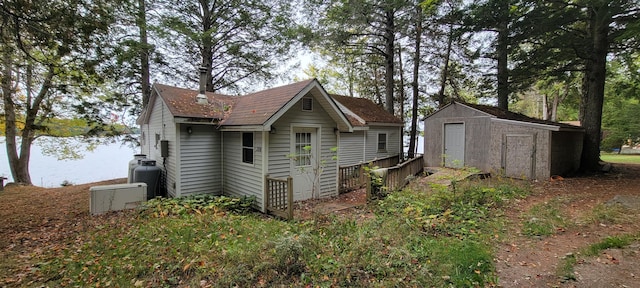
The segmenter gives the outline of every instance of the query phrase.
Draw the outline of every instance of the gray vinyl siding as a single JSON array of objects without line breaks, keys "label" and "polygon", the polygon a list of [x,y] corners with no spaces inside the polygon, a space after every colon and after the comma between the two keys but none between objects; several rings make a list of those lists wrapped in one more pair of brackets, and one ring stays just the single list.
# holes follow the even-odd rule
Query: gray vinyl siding
[{"label": "gray vinyl siding", "polygon": [[263,202],[263,187],[262,182],[264,181],[262,171],[262,132],[253,132],[254,136],[254,164],[242,163],[242,132],[223,132],[223,179],[223,194],[236,197],[249,196],[256,196],[256,207],[264,207]]},{"label": "gray vinyl siding", "polygon": [[[387,158],[385,157],[395,156],[401,153],[401,136],[400,127],[380,126],[370,126],[368,131],[366,131],[367,135],[366,144],[366,157],[365,161],[369,161],[374,159]],[[378,135],[381,133],[385,133],[387,138],[387,149],[383,151],[378,151]]]},{"label": "gray vinyl siding", "polygon": [[[212,194],[219,195],[222,193],[221,148],[221,139],[220,132],[212,125],[201,125],[179,124],[180,128],[180,179],[178,189],[180,196],[199,194]],[[187,127],[191,127],[193,133],[187,134]]]},{"label": "gray vinyl siding", "polygon": [[[142,153],[147,155],[147,158],[156,160],[156,165],[164,170],[166,175],[166,185],[168,194],[172,196],[176,196],[175,188],[172,184],[176,181],[176,133],[176,127],[169,109],[159,96],[154,103],[148,124],[143,125],[143,130],[145,137],[142,149]],[[169,156],[165,159],[161,158],[160,142],[156,140],[156,134],[160,135],[160,140],[169,140]]]},{"label": "gray vinyl siding", "polygon": [[340,166],[345,166],[352,165],[360,163],[365,162],[365,152],[364,147],[366,139],[365,138],[365,131],[355,131],[352,133],[340,133],[340,144],[338,152],[338,161]]},{"label": "gray vinyl siding", "polygon": [[290,166],[291,161],[289,157],[287,157],[291,152],[291,141],[290,137],[291,131],[289,123],[285,123],[281,118],[281,121],[277,121],[274,125],[276,128],[276,133],[269,134],[269,146],[267,174],[271,177],[284,179],[290,176]]},{"label": "gray vinyl siding", "polygon": [[491,127],[491,117],[486,114],[480,112],[460,105],[451,105],[444,109],[429,117],[425,120],[424,155],[425,166],[430,166],[435,167],[443,165],[444,141],[444,125],[450,123],[460,123],[464,124],[465,132],[465,152],[464,165],[470,167],[474,167],[484,171],[490,171],[493,166],[490,162],[491,156],[488,152],[492,140]]},{"label": "gray vinyl siding", "polygon": [[320,140],[321,146],[318,152],[319,158],[325,161],[323,173],[320,177],[320,197],[327,197],[337,195],[337,160],[333,159],[332,148],[338,147],[338,142],[337,137],[334,131],[336,124],[328,115],[326,111],[314,100],[313,111],[301,111],[301,103],[297,103],[279,119],[273,125],[278,133],[269,135],[269,146],[270,144],[269,157],[268,174],[274,177],[285,178],[290,174],[292,167],[292,161],[285,156],[291,153],[291,127],[292,123],[298,124],[302,126],[307,125],[319,128],[317,136]]}]

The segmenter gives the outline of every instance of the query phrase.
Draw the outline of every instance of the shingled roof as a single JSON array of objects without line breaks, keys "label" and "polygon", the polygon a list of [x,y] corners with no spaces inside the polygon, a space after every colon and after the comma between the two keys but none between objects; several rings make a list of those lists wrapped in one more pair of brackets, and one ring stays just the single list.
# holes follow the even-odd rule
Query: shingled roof
[{"label": "shingled roof", "polygon": [[229,118],[224,121],[224,125],[260,125],[264,123],[303,89],[314,80],[313,79],[282,86],[260,91],[243,96],[237,97],[233,110]]},{"label": "shingled roof", "polygon": [[[152,108],[156,97],[161,97],[174,117],[190,118],[194,121],[206,119],[215,120],[222,126],[267,125],[280,116],[284,107],[289,107],[299,99],[309,93],[318,99],[319,103],[337,123],[341,131],[351,131],[350,121],[314,78],[312,79],[260,91],[243,96],[232,96],[207,92],[208,104],[197,104],[196,97],[199,91],[158,84],[154,84],[154,93],[147,108]],[[140,119],[148,122],[149,111],[145,110]]]},{"label": "shingled roof", "polygon": [[578,126],[546,120],[537,119],[518,113],[506,110],[498,107],[485,105],[467,103],[454,101],[452,104],[458,103],[491,115],[497,118],[501,119],[517,121],[529,123],[541,124],[545,125],[556,126],[562,128],[576,130],[582,130],[582,127]]},{"label": "shingled roof", "polygon": [[[364,126],[368,124],[378,123],[393,124],[403,124],[402,120],[389,113],[381,107],[377,105],[369,99],[337,95],[331,95],[334,99],[356,115],[356,117],[345,111],[352,125],[357,126]],[[366,123],[362,123],[358,118],[362,119]]]}]

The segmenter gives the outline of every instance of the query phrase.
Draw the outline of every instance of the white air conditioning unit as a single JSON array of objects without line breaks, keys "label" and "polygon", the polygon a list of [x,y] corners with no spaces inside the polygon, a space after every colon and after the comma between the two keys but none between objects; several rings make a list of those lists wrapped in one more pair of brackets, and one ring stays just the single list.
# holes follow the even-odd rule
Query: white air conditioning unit
[{"label": "white air conditioning unit", "polygon": [[93,215],[98,215],[110,211],[114,211],[126,209],[131,209],[136,207],[146,200],[147,183],[130,183],[128,184],[122,184],[95,186],[90,188],[90,213]]}]

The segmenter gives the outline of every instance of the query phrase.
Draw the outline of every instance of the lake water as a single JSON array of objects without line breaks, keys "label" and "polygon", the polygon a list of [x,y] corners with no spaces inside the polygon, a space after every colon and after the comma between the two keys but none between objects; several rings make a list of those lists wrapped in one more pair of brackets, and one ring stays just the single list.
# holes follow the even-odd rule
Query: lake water
[{"label": "lake water", "polygon": [[[134,149],[117,141],[117,142],[101,145],[91,152],[83,152],[84,156],[82,159],[74,160],[58,160],[56,157],[43,154],[43,148],[36,142],[32,149],[31,154],[30,169],[32,181],[34,185],[45,187],[59,187],[65,180],[74,184],[81,184],[113,179],[120,178],[126,178],[128,173],[128,162],[132,159],[134,154],[139,153],[139,148]],[[5,183],[13,181],[8,162],[4,137],[0,137],[0,175],[9,178]],[[417,151],[422,154],[424,150],[423,146],[424,142],[423,137],[419,137]],[[408,139],[405,138],[405,145],[408,145]],[[37,141],[47,141],[46,137],[43,139]]]},{"label": "lake water", "polygon": [[[60,184],[66,181],[76,184],[80,184],[119,178],[126,178],[128,174],[128,163],[139,150],[139,148],[134,149],[117,141],[117,142],[100,145],[94,150],[90,152],[81,152],[85,156],[81,159],[75,160],[58,160],[57,157],[45,155],[43,153],[43,148],[36,142],[31,151],[30,168],[31,178],[34,185],[45,187],[60,187]],[[10,170],[6,150],[6,145],[4,137],[0,137],[0,175],[9,178],[5,183],[13,181]],[[39,141],[47,141],[47,138],[37,140]]]}]

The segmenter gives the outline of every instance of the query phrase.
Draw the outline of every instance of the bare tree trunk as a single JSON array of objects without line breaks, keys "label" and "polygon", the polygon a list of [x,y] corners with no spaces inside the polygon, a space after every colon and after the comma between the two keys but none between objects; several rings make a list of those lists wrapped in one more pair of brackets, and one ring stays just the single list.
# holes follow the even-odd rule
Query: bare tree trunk
[{"label": "bare tree trunk", "polygon": [[440,84],[440,88],[437,101],[438,103],[438,107],[441,108],[446,105],[445,88],[448,77],[449,72],[448,68],[450,60],[450,56],[453,42],[453,28],[451,24],[449,26],[447,48],[446,47],[445,57],[441,74]]},{"label": "bare tree trunk", "polygon": [[374,66],[373,69],[372,69],[375,82],[374,85],[375,96],[377,101],[377,104],[380,105],[384,104],[381,93],[378,83],[380,82],[379,80],[379,76],[378,72]]},{"label": "bare tree trunk", "polygon": [[420,64],[421,50],[422,24],[422,7],[419,3],[416,7],[416,16],[415,29],[416,29],[414,53],[413,61],[412,90],[412,112],[410,132],[410,139],[408,151],[408,157],[411,158],[415,157],[415,153],[417,145],[417,126],[419,91],[418,80]]},{"label": "bare tree trunk", "polygon": [[400,77],[400,92],[399,90],[400,95],[398,101],[396,102],[400,103],[399,112],[400,118],[404,120],[404,104],[406,97],[404,87],[405,86],[404,81],[404,69],[402,59],[402,53],[400,44],[398,44],[398,61]]},{"label": "bare tree trunk", "polygon": [[558,90],[553,100],[549,117],[549,120],[553,121],[557,121],[557,110],[559,105],[560,99],[560,94],[559,96],[560,91]]},{"label": "bare tree trunk", "polygon": [[549,114],[548,109],[548,94],[544,93],[542,97],[542,120],[548,120],[548,116]]},{"label": "bare tree trunk", "polygon": [[597,171],[600,167],[600,139],[605,80],[606,80],[606,57],[609,45],[608,40],[609,27],[610,19],[607,19],[607,7],[591,7],[589,14],[589,24],[588,28],[591,39],[590,55],[586,62],[580,109],[580,120],[585,132],[581,162],[581,170],[586,171]]},{"label": "bare tree trunk", "polygon": [[140,51],[141,71],[141,78],[142,100],[143,108],[145,108],[148,104],[151,92],[150,81],[150,70],[149,57],[150,51],[148,43],[147,32],[146,9],[145,0],[138,0],[138,13],[136,21],[139,29],[139,39],[141,47]]},{"label": "bare tree trunk", "polygon": [[[400,77],[400,96],[397,102],[400,104],[399,111],[400,119],[403,119],[404,123],[404,105],[406,97],[405,93],[404,74],[404,69],[402,59],[402,53],[401,46],[402,45],[398,44],[398,61]],[[404,124],[401,129],[399,144],[402,149],[404,146]],[[401,158],[405,157],[401,154]]]},{"label": "bare tree trunk", "polygon": [[497,89],[498,107],[503,109],[508,110],[508,106],[509,86],[508,88],[509,73],[507,64],[508,58],[508,22],[510,5],[508,1],[504,1],[503,5],[499,7],[498,15],[499,13],[498,19],[499,23],[497,28],[498,31],[496,53],[497,57]]},{"label": "bare tree trunk", "polygon": [[[212,77],[213,45],[213,41],[209,34],[205,34],[200,43],[201,47],[202,63],[201,67],[205,67],[207,69],[206,76],[206,91],[215,92],[215,89]],[[213,25],[212,21],[211,10],[209,0],[199,0],[201,8],[202,14],[201,18],[202,22],[202,30],[203,32],[212,30]]]},{"label": "bare tree trunk", "polygon": [[385,107],[388,112],[395,115],[394,110],[394,73],[395,31],[394,12],[391,8],[387,8],[385,12],[385,18],[386,18],[384,35],[385,41]]}]

